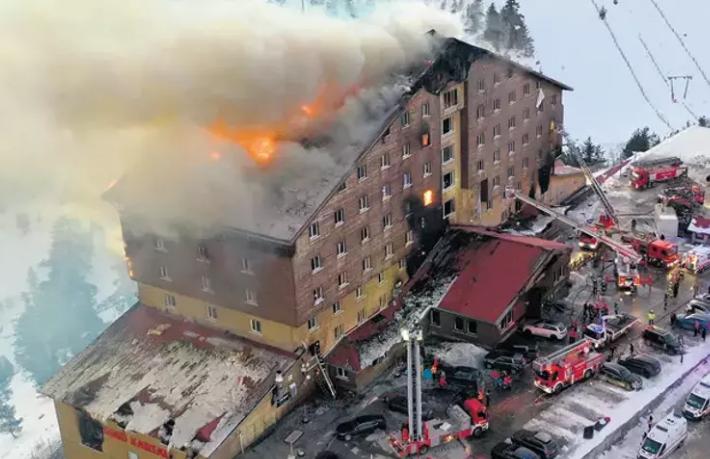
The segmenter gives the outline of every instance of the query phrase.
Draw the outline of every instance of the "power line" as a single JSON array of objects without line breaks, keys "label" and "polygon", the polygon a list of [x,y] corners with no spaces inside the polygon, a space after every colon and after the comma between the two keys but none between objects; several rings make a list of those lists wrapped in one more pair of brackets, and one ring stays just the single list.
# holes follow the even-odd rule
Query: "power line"
[{"label": "power line", "polygon": [[602,10],[598,5],[595,0],[590,0],[595,8],[600,18],[608,30],[613,41],[622,58],[626,64],[634,80],[646,102],[653,110],[659,119],[672,131],[674,128],[656,107],[649,98],[625,53],[623,51],[614,33],[606,19],[605,10]]},{"label": "power line", "polygon": [[710,85],[710,80],[699,63],[690,51],[686,45],[684,41],[679,34],[671,24],[665,14],[661,9],[656,0],[649,0],[654,6],[665,22],[668,27],[672,32],[678,40],[682,47],[693,62],[701,74],[709,87]]}]

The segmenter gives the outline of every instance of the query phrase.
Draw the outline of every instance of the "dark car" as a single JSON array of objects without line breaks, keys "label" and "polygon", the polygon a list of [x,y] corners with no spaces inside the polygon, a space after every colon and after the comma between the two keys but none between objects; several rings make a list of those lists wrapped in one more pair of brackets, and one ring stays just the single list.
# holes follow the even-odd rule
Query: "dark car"
[{"label": "dark car", "polygon": [[522,370],[526,363],[523,356],[520,354],[515,354],[511,355],[506,352],[502,352],[494,350],[488,353],[484,358],[484,366],[488,369],[507,370],[516,373]]},{"label": "dark car", "polygon": [[658,327],[652,326],[648,326],[644,331],[642,335],[643,340],[646,345],[660,349],[661,349],[670,354],[679,354],[682,349],[680,342],[677,337],[668,331]]},{"label": "dark car", "polygon": [[501,442],[496,444],[491,451],[491,459],[541,459],[538,454],[526,447],[509,442]]},{"label": "dark car", "polygon": [[605,379],[611,383],[629,390],[640,390],[642,387],[642,381],[640,377],[619,364],[607,362],[602,365],[599,374],[602,379]]},{"label": "dark car", "polygon": [[[387,405],[388,408],[392,411],[404,414],[408,414],[408,404],[407,397],[403,395],[395,393],[391,393],[383,395],[383,400]],[[433,409],[427,402],[422,402],[422,420],[430,420],[434,418]]]},{"label": "dark car", "polygon": [[544,459],[551,459],[556,457],[559,453],[560,447],[559,442],[546,432],[538,431],[531,431],[522,429],[513,433],[511,438],[513,443],[530,449]]},{"label": "dark car", "polygon": [[347,441],[356,436],[360,436],[369,434],[377,430],[377,429],[386,430],[386,422],[384,417],[380,415],[362,415],[340,424],[336,428],[336,435],[338,439]]},{"label": "dark car", "polygon": [[479,387],[482,383],[482,372],[474,367],[460,366],[449,367],[451,366],[442,365],[439,370],[444,371],[447,384],[450,388],[461,391],[472,392],[478,391]]},{"label": "dark car", "polygon": [[710,313],[710,302],[704,301],[706,300],[701,300],[696,298],[687,303],[686,308],[689,314],[696,313]]},{"label": "dark car", "polygon": [[495,347],[494,351],[504,355],[514,356],[515,355],[522,355],[526,362],[531,362],[537,358],[539,353],[538,347],[524,344],[502,343]]},{"label": "dark car", "polygon": [[618,364],[626,368],[632,372],[648,378],[658,375],[661,370],[661,365],[659,360],[645,354],[638,355],[619,360]]}]

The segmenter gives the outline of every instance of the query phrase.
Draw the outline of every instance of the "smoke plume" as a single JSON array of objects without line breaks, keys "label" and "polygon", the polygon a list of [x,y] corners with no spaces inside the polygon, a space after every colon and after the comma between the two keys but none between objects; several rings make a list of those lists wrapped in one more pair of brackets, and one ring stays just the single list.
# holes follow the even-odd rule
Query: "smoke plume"
[{"label": "smoke plume", "polygon": [[[291,174],[300,174],[304,183],[328,173],[328,165],[345,159],[315,147],[304,146],[298,141],[326,133],[340,152],[365,132],[360,125],[398,96],[392,76],[421,59],[430,50],[425,33],[431,27],[448,36],[458,34],[457,24],[443,13],[416,3],[389,6],[362,20],[343,20],[316,13],[306,14],[257,1],[89,0],[12,0],[0,3],[0,81],[3,91],[0,115],[0,207],[34,200],[93,205],[107,187],[125,175],[121,192],[131,200],[149,201],[147,192],[165,198],[148,211],[165,218],[189,217],[195,213],[214,224],[234,197],[266,195],[259,174],[278,181]],[[273,163],[260,168],[247,153],[252,137],[266,133],[275,142]],[[189,187],[199,183],[224,194],[225,202],[210,202],[208,196]]]}]

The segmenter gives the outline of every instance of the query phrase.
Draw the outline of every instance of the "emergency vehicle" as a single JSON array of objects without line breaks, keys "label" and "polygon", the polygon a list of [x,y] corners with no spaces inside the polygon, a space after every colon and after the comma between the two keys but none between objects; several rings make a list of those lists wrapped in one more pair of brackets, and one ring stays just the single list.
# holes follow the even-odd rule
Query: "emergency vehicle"
[{"label": "emergency vehicle", "polygon": [[662,158],[637,161],[631,164],[631,184],[634,189],[639,190],[649,188],[660,182],[664,182],[676,179],[687,175],[688,169],[679,158],[675,157]]},{"label": "emergency vehicle", "polygon": [[604,355],[594,351],[593,343],[588,339],[584,338],[579,341],[562,348],[546,356],[538,358],[533,362],[534,382],[536,387],[549,394],[560,392],[563,388],[580,381],[588,379],[598,372],[605,359]]},{"label": "emergency vehicle", "polygon": [[666,268],[672,268],[680,262],[680,258],[678,254],[678,247],[675,243],[665,240],[657,238],[651,234],[641,233],[627,233],[621,235],[621,240],[626,243],[631,245],[649,264]]},{"label": "emergency vehicle", "polygon": [[629,294],[637,292],[637,287],[641,285],[641,277],[638,270],[637,264],[632,262],[627,258],[617,253],[616,255],[614,268],[618,291]]},{"label": "emergency vehicle", "polygon": [[389,442],[398,457],[424,454],[430,449],[453,441],[466,439],[472,437],[480,437],[489,427],[487,410],[484,404],[476,398],[464,400],[462,406],[453,403],[447,410],[447,419],[434,419],[423,422],[422,439],[415,439],[410,436],[409,426],[405,425],[402,429],[400,440],[391,435]]},{"label": "emergency vehicle", "polygon": [[578,244],[579,248],[586,250],[594,251],[598,249],[599,245],[599,241],[597,238],[585,233],[580,233],[578,240]]},{"label": "emergency vehicle", "polygon": [[682,412],[685,417],[692,420],[698,420],[710,413],[710,373],[708,373],[696,384],[688,396]]},{"label": "emergency vehicle", "polygon": [[644,439],[638,454],[638,459],[660,459],[670,457],[674,451],[682,446],[688,435],[687,430],[687,422],[685,418],[674,414],[670,414],[665,418],[654,426]]},{"label": "emergency vehicle", "polygon": [[683,261],[683,267],[696,274],[700,273],[710,267],[710,247],[702,246],[694,248],[685,254]]}]

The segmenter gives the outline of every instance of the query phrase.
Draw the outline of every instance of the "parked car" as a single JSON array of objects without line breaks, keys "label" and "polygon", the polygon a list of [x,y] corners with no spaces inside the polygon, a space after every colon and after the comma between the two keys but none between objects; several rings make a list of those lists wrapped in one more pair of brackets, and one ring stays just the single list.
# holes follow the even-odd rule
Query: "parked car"
[{"label": "parked car", "polygon": [[482,384],[483,378],[482,372],[476,368],[464,366],[454,366],[452,367],[443,365],[439,368],[445,372],[447,385],[452,389],[470,392],[477,392],[480,384]]},{"label": "parked car", "polygon": [[638,458],[643,459],[660,459],[669,457],[677,449],[681,447],[688,435],[687,430],[687,421],[682,417],[674,414],[670,414],[653,427],[645,437],[638,453]]},{"label": "parked car", "polygon": [[673,354],[678,354],[682,351],[682,347],[678,338],[667,330],[654,326],[649,326],[642,332],[642,337],[645,344],[649,346],[664,350],[666,353]]},{"label": "parked car", "polygon": [[488,369],[506,370],[515,373],[522,371],[526,364],[525,360],[521,354],[515,354],[511,355],[494,350],[488,353],[484,358],[484,366]]},{"label": "parked car", "polygon": [[[408,414],[408,403],[407,396],[396,393],[388,393],[383,396],[383,400],[389,409],[392,411],[404,414]],[[430,420],[434,418],[433,409],[426,401],[422,401],[422,420]]]},{"label": "parked car", "polygon": [[710,302],[702,300],[696,298],[687,303],[686,307],[686,311],[690,314],[695,313],[703,313],[707,314],[710,313]]},{"label": "parked car", "polygon": [[338,439],[349,441],[354,437],[370,434],[378,429],[386,430],[386,421],[384,417],[380,415],[362,415],[345,422],[339,424],[336,428],[336,435]]},{"label": "parked car", "polygon": [[700,293],[694,297],[694,299],[705,302],[710,303],[710,293]]},{"label": "parked car", "polygon": [[538,357],[539,351],[537,345],[533,346],[522,344],[514,344],[506,342],[497,345],[493,350],[502,354],[513,356],[514,355],[522,355],[526,362],[531,362]]},{"label": "parked car", "polygon": [[640,377],[619,364],[607,362],[602,365],[599,373],[600,377],[611,383],[629,390],[640,390],[642,387],[642,381]]},{"label": "parked car", "polygon": [[681,314],[677,316],[675,322],[675,326],[687,330],[693,331],[695,328],[695,323],[698,322],[700,326],[706,329],[706,330],[710,330],[710,313],[706,313],[696,312],[697,313],[685,314]]},{"label": "parked car", "polygon": [[540,459],[540,456],[528,448],[520,445],[515,444],[509,441],[501,442],[495,445],[491,451],[491,459]]},{"label": "parked car", "polygon": [[546,432],[540,431],[533,431],[522,429],[514,432],[511,438],[513,443],[530,449],[544,459],[550,459],[554,458],[559,454],[560,448],[559,442]]},{"label": "parked car", "polygon": [[641,354],[618,360],[618,364],[626,368],[632,372],[648,378],[658,375],[661,370],[661,365],[659,360],[646,354]]},{"label": "parked car", "polygon": [[524,325],[522,330],[525,334],[560,340],[563,340],[567,334],[567,329],[563,324],[544,321],[539,321]]},{"label": "parked car", "polygon": [[688,395],[682,412],[685,417],[692,420],[699,420],[710,413],[710,373],[707,373],[694,387]]}]

